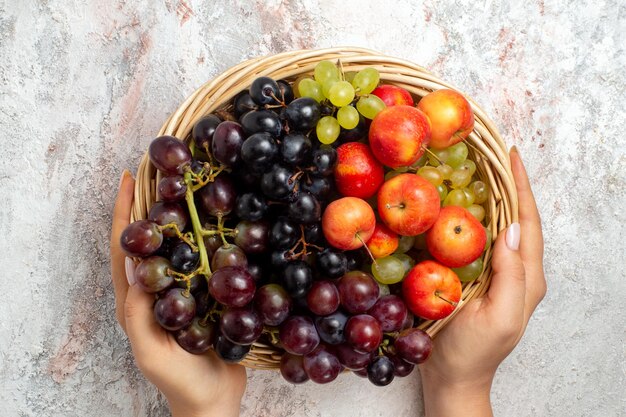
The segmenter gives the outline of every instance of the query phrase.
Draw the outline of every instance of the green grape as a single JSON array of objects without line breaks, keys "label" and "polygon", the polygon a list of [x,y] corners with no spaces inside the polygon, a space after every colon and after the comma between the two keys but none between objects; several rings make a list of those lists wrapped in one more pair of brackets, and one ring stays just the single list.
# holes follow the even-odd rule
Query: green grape
[{"label": "green grape", "polygon": [[413,246],[415,241],[415,237],[413,236],[400,236],[398,247],[394,253],[395,254],[403,254],[410,250]]},{"label": "green grape", "polygon": [[426,250],[427,248],[426,241],[426,237],[425,233],[423,233],[416,236],[415,235],[414,247],[415,249],[422,250]]},{"label": "green grape", "polygon": [[493,237],[490,229],[486,227],[484,227],[486,234],[487,237],[485,247],[484,249],[485,251],[491,246]]},{"label": "green grape", "polygon": [[467,210],[480,222],[482,222],[485,217],[485,209],[480,205],[472,204],[467,207]]},{"label": "green grape", "polygon": [[370,95],[368,96],[362,96],[359,100],[356,105],[358,111],[365,117],[369,119],[373,119],[378,113],[386,107],[385,103],[378,97],[374,95]]},{"label": "green grape", "polygon": [[466,187],[470,184],[471,180],[471,175],[469,171],[464,169],[457,169],[452,172],[449,179],[451,187],[457,189],[462,189]]},{"label": "green grape", "polygon": [[297,88],[298,93],[300,97],[309,97],[315,99],[317,102],[321,102],[325,98],[322,92],[322,88],[320,84],[316,81],[310,78],[304,78],[298,83]]},{"label": "green grape", "polygon": [[293,83],[293,87],[294,97],[298,98],[302,97],[302,94],[300,94],[300,88],[299,86],[303,79],[312,79],[310,76],[306,75],[299,75]]},{"label": "green grape", "polygon": [[338,137],[340,132],[340,126],[338,122],[334,117],[330,116],[325,116],[319,120],[316,126],[316,131],[317,137],[320,142],[324,144],[330,144],[334,142]]},{"label": "green grape", "polygon": [[441,171],[443,176],[444,181],[445,180],[449,180],[450,179],[450,175],[453,173],[454,169],[448,165],[446,164],[442,165],[437,166],[437,169]]},{"label": "green grape", "polygon": [[475,174],[476,169],[476,165],[473,161],[469,160],[466,160],[460,164],[458,168],[460,170],[465,170],[469,172],[470,173],[470,177]]},{"label": "green grape", "polygon": [[462,282],[469,282],[474,280],[479,277],[483,270],[483,261],[480,257],[471,263],[462,267],[456,268],[451,268]]},{"label": "green grape", "polygon": [[394,254],[394,256],[398,259],[403,262],[404,270],[404,274],[408,273],[409,270],[415,266],[415,260],[410,256],[404,253],[400,253],[402,254]]},{"label": "green grape", "polygon": [[447,148],[448,152],[448,157],[446,163],[456,169],[467,159],[468,155],[468,148],[464,142],[460,142]]},{"label": "green grape", "polygon": [[322,92],[325,98],[329,98],[331,88],[340,81],[338,80],[327,80],[321,83],[322,88]]},{"label": "green grape", "polygon": [[366,68],[356,73],[352,81],[352,84],[356,90],[357,89],[359,94],[368,94],[372,92],[377,86],[380,80],[380,76],[379,71],[374,68]]},{"label": "green grape", "polygon": [[393,170],[386,173],[384,179],[385,177],[385,181],[386,181],[399,175],[404,173],[396,170]]},{"label": "green grape", "polygon": [[450,152],[448,148],[439,149],[429,148],[428,156],[429,162],[431,165],[436,167],[442,164],[447,164],[447,161],[450,156]]},{"label": "green grape", "polygon": [[443,206],[456,206],[465,207],[466,196],[462,189],[454,189],[450,191],[444,201]]},{"label": "green grape", "polygon": [[427,164],[428,158],[427,153],[424,153],[416,162],[411,165],[411,168],[419,169],[421,167],[425,166],[426,162]]},{"label": "green grape", "polygon": [[436,188],[438,192],[440,197],[440,201],[444,201],[446,198],[448,194],[448,189],[446,185],[442,183],[443,184],[438,185]]},{"label": "green grape", "polygon": [[436,168],[431,166],[425,166],[420,168],[417,172],[417,174],[428,181],[436,187],[443,183],[444,178],[442,172]]},{"label": "green grape", "polygon": [[489,193],[489,188],[488,184],[478,180],[470,184],[469,188],[472,190],[475,196],[475,204],[483,204],[487,200]]},{"label": "green grape", "polygon": [[344,73],[344,80],[350,83],[352,83],[352,82],[354,78],[357,73],[356,71],[348,71]]},{"label": "green grape", "polygon": [[341,107],[349,105],[353,100],[355,95],[355,91],[353,87],[349,82],[345,81],[338,81],[330,88],[328,97],[332,104],[337,107]]},{"label": "green grape", "polygon": [[347,129],[353,129],[358,125],[359,121],[359,114],[357,110],[352,106],[344,106],[339,109],[336,116],[339,123],[342,128]]},{"label": "green grape", "polygon": [[314,77],[316,81],[323,85],[326,81],[338,81],[341,79],[339,70],[333,62],[326,60],[320,62],[315,66],[314,73]]},{"label": "green grape", "polygon": [[466,207],[471,205],[474,204],[475,200],[475,196],[473,192],[470,188],[463,188],[463,190],[466,196]]},{"label": "green grape", "polygon": [[405,270],[404,263],[395,256],[391,255],[386,257],[377,259],[375,263],[372,263],[371,270],[374,277],[378,282],[385,284],[394,284],[399,282],[404,278]]}]

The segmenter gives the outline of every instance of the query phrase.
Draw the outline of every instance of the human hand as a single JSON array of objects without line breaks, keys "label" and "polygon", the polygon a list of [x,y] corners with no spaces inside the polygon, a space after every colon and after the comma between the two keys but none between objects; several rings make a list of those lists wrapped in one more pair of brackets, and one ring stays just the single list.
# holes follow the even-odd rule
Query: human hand
[{"label": "human hand", "polygon": [[173,416],[196,417],[218,416],[223,417],[239,415],[240,404],[246,385],[246,369],[239,365],[230,365],[220,360],[212,350],[202,355],[194,355],[182,349],[171,334],[162,329],[155,319],[153,313],[154,295],[146,293],[134,284],[134,261],[126,257],[120,246],[120,234],[129,223],[134,189],[134,181],[128,171],[123,172],[113,215],[111,239],[111,272],[115,292],[117,320],[129,338],[137,366],[141,371],[167,398]]},{"label": "human hand", "polygon": [[490,288],[484,296],[469,301],[459,313],[435,338],[432,354],[426,362],[420,366],[424,396],[425,413],[427,417],[455,415],[474,416],[492,416],[489,395],[493,378],[498,366],[511,352],[522,337],[531,315],[546,293],[546,284],[543,268],[543,241],[540,218],[524,166],[517,150],[513,149],[510,153],[512,169],[519,198],[519,224],[511,224],[505,232],[500,233],[496,241],[491,263],[493,274]]}]

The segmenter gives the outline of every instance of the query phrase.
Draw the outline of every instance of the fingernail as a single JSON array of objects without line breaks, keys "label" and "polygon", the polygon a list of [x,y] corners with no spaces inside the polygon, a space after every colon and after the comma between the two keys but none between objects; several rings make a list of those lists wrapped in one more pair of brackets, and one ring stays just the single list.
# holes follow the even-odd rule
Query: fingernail
[{"label": "fingernail", "polygon": [[127,169],[124,169],[121,175],[118,186],[118,190],[120,189],[123,182],[127,175],[128,171]]},{"label": "fingernail", "polygon": [[513,145],[510,150],[511,152],[515,152],[515,153],[519,154],[519,152],[518,148],[514,145]]},{"label": "fingernail", "polygon": [[125,259],[125,269],[127,280],[129,285],[132,286],[135,284],[135,263],[131,258],[127,257]]},{"label": "fingernail", "polygon": [[507,246],[511,250],[517,251],[519,249],[520,241],[520,223],[512,223],[507,230],[505,238]]}]

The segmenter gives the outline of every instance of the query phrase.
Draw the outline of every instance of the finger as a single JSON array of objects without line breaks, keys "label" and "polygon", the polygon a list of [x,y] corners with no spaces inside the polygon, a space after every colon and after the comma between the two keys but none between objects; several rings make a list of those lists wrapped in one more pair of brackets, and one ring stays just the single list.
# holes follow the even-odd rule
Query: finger
[{"label": "finger", "polygon": [[491,264],[493,272],[492,279],[487,295],[489,312],[489,316],[492,320],[491,326],[504,337],[513,339],[517,337],[524,325],[524,315],[526,287],[524,266],[518,248],[520,239],[519,232],[519,224],[513,223],[504,233],[500,233],[495,243]]},{"label": "finger", "polygon": [[539,213],[525,168],[517,149],[513,148],[510,154],[513,174],[517,190],[519,202],[519,213],[521,232],[520,254],[526,269],[526,314],[528,319],[546,293],[546,283],[543,268],[543,239],[541,221]]},{"label": "finger", "polygon": [[111,269],[111,275],[115,293],[116,305],[116,315],[123,329],[125,328],[123,308],[128,288],[125,267],[125,260],[126,256],[120,246],[120,237],[122,232],[130,222],[130,215],[133,198],[134,184],[134,180],[128,171],[124,170],[120,182],[120,186],[113,213],[112,222],[110,247]]},{"label": "finger", "polygon": [[136,285],[131,285],[128,289],[127,296],[124,306],[124,314],[126,329],[134,355],[139,362],[151,357],[156,351],[157,347],[163,346],[167,339],[167,335],[157,322],[154,316],[154,295],[145,292]]}]

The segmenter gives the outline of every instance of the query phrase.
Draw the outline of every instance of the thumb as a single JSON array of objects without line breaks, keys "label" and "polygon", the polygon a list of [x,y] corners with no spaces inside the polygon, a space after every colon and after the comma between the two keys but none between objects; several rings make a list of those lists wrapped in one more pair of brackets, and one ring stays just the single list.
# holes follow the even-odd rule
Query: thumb
[{"label": "thumb", "polygon": [[525,269],[519,252],[520,232],[520,223],[513,223],[506,229],[505,233],[500,233],[496,241],[491,263],[493,272],[490,288],[487,294],[490,309],[493,309],[492,317],[497,318],[497,322],[507,329],[515,329],[523,320],[525,293]]},{"label": "thumb", "polygon": [[154,314],[154,295],[145,292],[135,284],[134,278],[129,277],[130,286],[127,295],[124,307],[124,313],[127,333],[130,341],[133,352],[138,361],[146,358],[167,340],[167,334],[156,321]]}]

